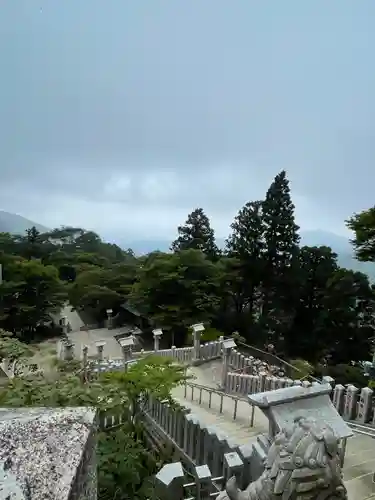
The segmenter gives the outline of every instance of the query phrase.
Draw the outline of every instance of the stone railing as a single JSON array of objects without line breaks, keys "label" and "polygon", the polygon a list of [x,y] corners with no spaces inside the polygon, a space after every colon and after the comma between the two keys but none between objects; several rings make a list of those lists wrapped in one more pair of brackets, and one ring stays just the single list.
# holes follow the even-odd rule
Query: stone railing
[{"label": "stone railing", "polygon": [[[288,498],[299,498],[299,492],[307,493],[308,498],[314,499],[325,498],[347,498],[340,468],[343,463],[347,438],[353,434],[336,411],[329,397],[331,389],[329,384],[307,384],[303,387],[290,387],[255,395],[252,401],[254,405],[258,406],[269,419],[269,433],[261,456],[256,454],[256,442],[250,440],[246,445],[238,446],[225,436],[219,436],[200,424],[196,417],[191,414],[175,416],[176,411],[166,409],[162,403],[157,403],[152,414],[162,423],[167,435],[175,437],[177,447],[182,449],[181,462],[165,465],[156,476],[156,485],[160,498],[167,498],[172,500],[218,498],[227,500],[231,498],[262,498],[270,500],[288,492]],[[191,459],[189,468],[190,478],[186,479],[183,465],[185,454]],[[292,460],[298,448],[299,463]],[[239,493],[238,488],[245,489],[245,493]],[[299,404],[304,410],[299,413]],[[316,453],[319,448],[319,460]]]},{"label": "stone railing", "polygon": [[[323,383],[329,383],[334,388],[331,397],[334,405],[340,415],[347,421],[355,421],[361,424],[369,424],[375,426],[375,414],[374,391],[367,387],[360,390],[352,384],[346,387],[342,385],[334,385],[334,380],[330,377],[323,377]],[[246,395],[299,385],[308,387],[310,383],[306,381],[296,380],[281,377],[267,376],[266,374],[254,375],[241,374],[233,372],[228,372],[225,377],[223,388],[227,393],[241,395],[246,398]]]},{"label": "stone railing", "polygon": [[[191,364],[203,362],[215,359],[221,356],[222,344],[223,340],[216,341],[197,346],[191,347],[176,348],[174,345],[169,349],[159,349],[157,344],[157,349],[147,351],[143,350],[135,352],[133,349],[134,345],[134,339],[131,336],[120,339],[119,343],[122,347],[123,355],[121,358],[113,358],[107,359],[105,349],[106,342],[96,341],[97,353],[95,360],[100,366],[100,371],[115,370],[123,368],[125,364],[135,361],[140,358],[152,355],[170,358],[182,364]],[[64,340],[60,340],[57,344],[57,354],[58,358],[68,360],[74,358],[74,345],[68,341]],[[87,347],[82,345],[82,361],[87,357]]]},{"label": "stone railing", "polygon": [[187,347],[179,348],[173,347],[170,349],[165,349],[154,351],[146,351],[142,350],[133,354],[134,357],[142,357],[151,355],[155,355],[163,357],[171,358],[181,363],[191,363],[194,358],[194,347]]},{"label": "stone railing", "polygon": [[339,384],[334,386],[332,396],[333,404],[340,415],[346,420],[350,422],[356,422],[360,424],[365,424],[375,426],[375,406],[373,398],[374,392],[371,388],[366,387],[361,390],[352,385],[345,387]]},{"label": "stone railing", "polygon": [[[174,456],[178,456],[188,469],[203,464],[207,464],[214,475],[221,475],[225,453],[236,451],[246,462],[249,454],[248,446],[239,446],[228,436],[219,431],[213,426],[208,426],[201,422],[197,416],[191,413],[189,409],[172,407],[166,402],[150,399],[147,407],[142,416],[142,420],[147,432],[153,436],[156,443],[161,443],[169,442],[173,447]],[[219,404],[220,397],[225,398],[230,398],[244,403],[234,396],[229,396],[214,389],[209,389],[211,395],[218,395],[219,399],[214,404]],[[187,388],[201,390],[206,388],[193,384],[187,383]],[[251,406],[246,402],[249,413],[249,426],[251,422]],[[236,409],[231,417],[236,420]],[[221,411],[223,406],[221,402]]]},{"label": "stone railing", "polygon": [[156,476],[156,494],[161,498],[169,500],[198,499],[204,500],[217,497],[223,491],[228,480],[234,476],[237,480],[237,484],[244,489],[250,481],[249,476],[249,467],[247,458],[241,459],[240,453],[230,452],[223,455],[222,466],[218,474],[214,474],[207,464],[197,466],[193,466],[189,478],[180,462],[171,463],[164,466]]},{"label": "stone railing", "polygon": [[258,375],[253,375],[241,374],[233,372],[228,372],[225,377],[223,386],[223,390],[228,393],[242,395],[246,397],[249,394],[274,390],[295,385],[302,385],[311,386],[310,382],[298,380],[294,380],[283,377],[269,376],[265,373],[261,373]]},{"label": "stone railing", "polygon": [[198,354],[195,347],[189,347],[177,348],[173,346],[169,349],[156,350],[152,351],[146,351],[142,350],[138,352],[133,353],[133,356],[138,357],[150,355],[154,355],[171,358],[183,364],[189,364],[195,361],[208,361],[217,358],[221,356],[221,351],[222,341],[218,340],[201,345],[200,344]]}]

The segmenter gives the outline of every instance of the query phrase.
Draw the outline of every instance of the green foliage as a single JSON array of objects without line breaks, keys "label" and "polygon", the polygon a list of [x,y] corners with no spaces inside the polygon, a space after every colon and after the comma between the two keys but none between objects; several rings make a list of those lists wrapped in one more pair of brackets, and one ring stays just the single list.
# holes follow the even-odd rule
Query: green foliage
[{"label": "green foliage", "polygon": [[146,262],[140,270],[138,280],[133,287],[130,297],[130,302],[156,325],[162,325],[165,332],[171,332],[174,343],[178,346],[184,342],[188,328],[191,324],[210,321],[219,305],[220,270],[219,266],[207,259],[201,251],[191,249],[181,251],[174,254],[157,254],[151,260]]},{"label": "green foliage", "polygon": [[344,385],[350,384],[354,385],[359,388],[367,387],[369,381],[367,377],[365,377],[362,369],[358,366],[354,366],[350,364],[337,364],[339,365],[324,367],[318,366],[315,371],[315,375],[319,377],[323,375],[329,375],[334,379],[336,384],[340,384]]},{"label": "green foliage", "polygon": [[16,338],[14,336],[11,332],[7,332],[0,329],[0,361],[5,360],[13,361],[19,359],[31,357],[34,351],[27,345]]},{"label": "green foliage", "polygon": [[314,367],[310,363],[305,360],[301,359],[294,359],[296,360],[291,360],[289,363],[294,367],[294,371],[292,371],[291,378],[294,379],[303,379],[307,378],[307,380],[310,375],[312,375],[314,371]]},{"label": "green foliage", "polygon": [[145,448],[143,443],[139,440],[135,440],[130,431],[125,428],[121,428],[99,433],[97,457],[98,457],[98,483],[99,487],[98,500],[129,499],[144,499],[152,497],[153,485],[151,476],[157,472],[157,462]]},{"label": "green foliage", "polygon": [[369,209],[354,215],[346,221],[347,227],[354,232],[354,238],[352,241],[357,259],[366,262],[375,262],[375,205]]},{"label": "green foliage", "polygon": [[179,226],[178,231],[179,237],[171,244],[171,250],[175,251],[194,249],[202,251],[210,259],[216,260],[220,254],[217,245],[216,247],[214,232],[210,225],[210,221],[201,207],[193,211],[188,217],[184,226]]},{"label": "green foliage", "polygon": [[[141,413],[145,402],[150,396],[171,401],[170,391],[185,379],[184,370],[167,359],[150,356],[133,365],[125,372],[94,373],[88,369],[84,370],[77,362],[68,363],[60,362],[52,369],[45,373],[13,378],[0,386],[0,407],[45,406],[50,407],[83,406],[96,407],[101,415],[120,414],[124,419],[123,424],[111,429],[102,430],[99,435],[98,451],[99,497],[104,500],[116,498],[121,499],[135,498],[144,499],[152,497],[152,484],[151,477],[156,471],[158,464],[155,458],[146,450],[142,429]],[[24,355],[25,351],[18,351],[18,355]]]},{"label": "green foliage", "polygon": [[32,340],[38,328],[50,320],[50,315],[61,307],[66,299],[66,295],[63,285],[59,279],[57,269],[53,266],[43,265],[40,260],[17,260],[19,261],[8,262],[4,270],[4,281],[0,288],[2,303],[2,313],[0,317],[0,324],[5,330],[14,332],[24,340]]}]

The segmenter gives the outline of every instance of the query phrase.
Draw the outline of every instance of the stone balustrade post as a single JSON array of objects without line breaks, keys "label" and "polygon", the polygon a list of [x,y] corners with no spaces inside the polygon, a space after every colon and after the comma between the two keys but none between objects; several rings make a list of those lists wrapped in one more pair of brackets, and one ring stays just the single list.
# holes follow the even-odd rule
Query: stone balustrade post
[{"label": "stone balustrade post", "polygon": [[361,423],[366,423],[370,421],[372,412],[372,402],[373,390],[368,387],[364,387],[361,391],[359,399],[357,420]]},{"label": "stone balustrade post", "polygon": [[196,498],[203,499],[209,498],[212,490],[212,477],[210,469],[207,465],[203,465],[195,467],[196,494]]},{"label": "stone balustrade post", "polygon": [[162,329],[155,329],[153,330],[154,344],[154,350],[155,352],[159,351],[160,341],[160,339],[163,333]]},{"label": "stone balustrade post", "polygon": [[197,324],[192,325],[193,333],[193,342],[194,350],[193,359],[196,360],[200,359],[200,342],[201,332],[203,332],[205,328],[203,324],[199,323]]},{"label": "stone balustrade post", "polygon": [[86,345],[82,346],[82,361],[84,366],[86,366],[88,361],[88,347],[89,346]]},{"label": "stone balustrade post", "polygon": [[327,375],[322,377],[322,383],[326,384],[330,384],[333,389],[335,382],[335,380],[330,376]]},{"label": "stone balustrade post", "polygon": [[359,389],[353,385],[349,385],[345,396],[344,417],[347,420],[351,420],[355,419],[357,411],[357,405],[358,393]]},{"label": "stone balustrade post", "polygon": [[104,347],[106,344],[106,342],[102,341],[96,341],[95,343],[97,350],[97,358],[99,362],[103,361],[104,355]]},{"label": "stone balustrade post", "polygon": [[120,339],[119,342],[122,349],[123,359],[124,363],[124,367],[126,370],[127,365],[127,361],[128,361],[133,358],[132,357],[133,353],[133,348],[135,343],[134,338],[131,334],[130,336]]},{"label": "stone balustrade post", "polygon": [[233,339],[229,339],[227,340],[223,340],[222,343],[222,363],[221,384],[221,388],[226,391],[226,382],[227,376],[229,369],[229,361],[232,350],[236,345],[235,341]]},{"label": "stone balustrade post", "polygon": [[62,316],[61,319],[61,326],[63,335],[66,336],[68,332],[68,325],[67,318],[66,316]]},{"label": "stone balustrade post", "polygon": [[82,346],[82,357],[83,369],[85,378],[85,380],[87,376],[88,358],[88,347],[89,346],[86,345]]},{"label": "stone balustrade post", "polygon": [[167,500],[183,500],[184,496],[184,471],[181,462],[177,462],[175,463],[170,463],[163,466],[161,470],[157,473],[156,478],[156,488],[160,498]]},{"label": "stone balustrade post", "polygon": [[110,329],[108,330],[113,329],[113,311],[112,309],[108,309],[106,310],[107,316],[107,328]]},{"label": "stone balustrade post", "polygon": [[342,415],[344,411],[345,397],[345,388],[342,384],[337,384],[334,388],[332,401],[334,406],[339,414]]},{"label": "stone balustrade post", "polygon": [[65,343],[64,350],[64,359],[67,361],[73,360],[74,358],[74,344],[69,342],[70,343]]}]

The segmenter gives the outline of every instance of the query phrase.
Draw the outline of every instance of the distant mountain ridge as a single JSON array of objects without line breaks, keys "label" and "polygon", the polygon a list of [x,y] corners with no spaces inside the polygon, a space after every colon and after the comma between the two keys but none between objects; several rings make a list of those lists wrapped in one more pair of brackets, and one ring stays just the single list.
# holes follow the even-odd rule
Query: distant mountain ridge
[{"label": "distant mountain ridge", "polygon": [[15,234],[23,234],[28,229],[35,226],[37,230],[41,232],[45,232],[49,231],[49,229],[22,216],[4,211],[0,211],[0,232],[7,232]]},{"label": "distant mountain ridge", "polygon": [[[331,247],[338,255],[339,264],[343,267],[366,273],[375,282],[375,263],[366,263],[358,262],[354,257],[351,245],[349,239],[331,232],[317,230],[315,231],[301,231],[301,243],[304,245],[315,246],[319,246],[323,245]],[[51,229],[32,221],[22,216],[4,211],[0,211],[0,232],[9,232],[15,234],[24,234],[26,230],[34,226],[41,232],[46,232]],[[124,248],[132,248],[136,255],[142,255],[157,250],[168,252],[172,241],[166,240],[146,240],[122,241],[116,234],[111,236],[106,238]],[[225,243],[225,238],[218,238],[217,243],[220,247],[224,247]]]}]

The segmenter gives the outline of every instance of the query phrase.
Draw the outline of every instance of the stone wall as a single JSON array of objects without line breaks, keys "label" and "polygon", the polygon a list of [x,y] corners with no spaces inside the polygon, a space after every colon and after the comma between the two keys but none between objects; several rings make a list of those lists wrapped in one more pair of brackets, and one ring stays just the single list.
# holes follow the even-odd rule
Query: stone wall
[{"label": "stone wall", "polygon": [[0,409],[0,461],[2,465],[0,485],[0,498],[15,498],[55,500],[97,500],[96,467],[96,411],[93,409],[76,407],[78,408],[40,408]]}]

